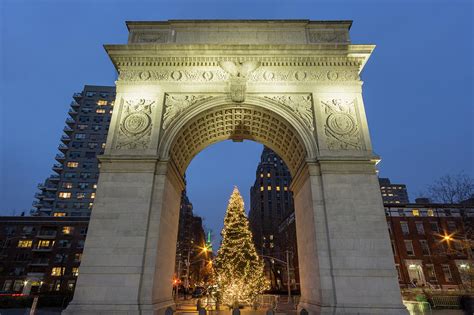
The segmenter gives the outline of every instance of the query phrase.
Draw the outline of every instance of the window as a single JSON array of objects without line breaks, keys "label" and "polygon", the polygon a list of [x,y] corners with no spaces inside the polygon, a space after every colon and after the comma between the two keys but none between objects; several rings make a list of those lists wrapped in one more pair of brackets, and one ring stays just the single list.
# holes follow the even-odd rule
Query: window
[{"label": "window", "polygon": [[262,185],[260,188],[260,191],[264,191],[264,187]]},{"label": "window", "polygon": [[448,231],[452,232],[456,230],[456,223],[453,221],[448,221],[447,224]]},{"label": "window", "polygon": [[436,275],[435,269],[433,264],[428,264],[426,265],[425,266],[427,275],[430,281],[436,281],[437,280]]},{"label": "window", "polygon": [[60,248],[70,248],[71,246],[71,242],[68,240],[59,240],[59,242],[58,243]]},{"label": "window", "polygon": [[79,164],[78,162],[74,162],[72,161],[67,163],[67,167],[72,168],[76,168],[80,165]]},{"label": "window", "polygon": [[272,187],[271,186],[267,186],[267,190],[270,191],[271,191]]},{"label": "window", "polygon": [[267,173],[267,178],[270,178],[271,177],[271,173]]},{"label": "window", "polygon": [[93,184],[93,189],[96,189],[97,188],[97,184]]},{"label": "window", "polygon": [[97,105],[100,106],[104,106],[108,104],[107,100],[106,100],[101,99],[97,101]]},{"label": "window", "polygon": [[404,221],[401,221],[400,223],[403,235],[408,235],[409,233],[409,229],[408,222]]},{"label": "window", "polygon": [[434,215],[434,213],[432,209],[428,209],[427,211],[427,215],[433,217]]},{"label": "window", "polygon": [[106,143],[102,143],[102,149],[104,149],[106,145]]},{"label": "window", "polygon": [[84,236],[87,234],[88,228],[86,227],[82,227],[80,231],[80,233],[83,237]]},{"label": "window", "polygon": [[84,182],[80,182],[79,184],[78,182],[78,188],[83,189],[87,189],[89,185],[89,184]]},{"label": "window", "polygon": [[32,246],[32,240],[19,240],[18,243],[17,247],[20,248],[31,248]]},{"label": "window", "polygon": [[442,268],[444,275],[446,281],[448,282],[452,282],[453,280],[450,268],[450,266],[446,264],[444,264],[443,263]]},{"label": "window", "polygon": [[76,173],[72,172],[68,172],[64,174],[64,178],[70,179],[72,178],[76,178]]},{"label": "window", "polygon": [[81,262],[82,254],[83,253],[75,253],[74,258],[74,262]]},{"label": "window", "polygon": [[77,126],[79,130],[84,130],[88,128],[88,124],[78,124]]},{"label": "window", "polygon": [[96,152],[86,152],[85,157],[89,159],[94,158],[96,158]]},{"label": "window", "polygon": [[101,114],[103,114],[107,111],[104,109],[98,109],[97,108],[96,113]]},{"label": "window", "polygon": [[420,245],[422,250],[422,254],[428,256],[430,255],[430,251],[429,246],[427,240],[420,240]]},{"label": "window", "polygon": [[260,176],[262,179],[264,177],[263,173],[261,173]]},{"label": "window", "polygon": [[72,267],[72,275],[76,277],[79,275],[79,269],[78,267],[74,267],[73,269]]},{"label": "window", "polygon": [[91,173],[87,172],[83,172],[80,174],[80,178],[85,179],[91,178]]},{"label": "window", "polygon": [[418,222],[414,223],[416,224],[417,233],[420,235],[424,235],[425,233],[424,229],[423,222]]},{"label": "window", "polygon": [[420,211],[417,209],[412,209],[412,215],[415,216],[420,216]]},{"label": "window", "polygon": [[75,280],[69,280],[67,283],[67,287],[69,291],[73,291],[74,289],[75,284]]},{"label": "window", "polygon": [[70,226],[64,226],[62,229],[62,234],[67,235],[69,235],[73,233],[74,228]]},{"label": "window", "polygon": [[84,248],[84,240],[79,240],[77,244],[77,248],[81,249]]},{"label": "window", "polygon": [[280,186],[276,186],[276,190],[279,191],[280,191]]},{"label": "window", "polygon": [[52,215],[55,217],[65,217],[66,215],[66,213],[62,212],[56,212]]},{"label": "window", "polygon": [[412,256],[414,256],[415,255],[412,242],[411,240],[405,240],[404,242],[405,244],[407,255]]},{"label": "window", "polygon": [[93,199],[95,198],[96,194],[94,191],[93,194],[92,192],[90,198]]},{"label": "window", "polygon": [[79,133],[75,135],[75,139],[79,140],[82,139],[86,139],[86,134],[82,133]]},{"label": "window", "polygon": [[4,282],[3,289],[1,290],[6,291],[10,291],[13,281],[11,280],[7,280]]},{"label": "window", "polygon": [[71,193],[69,192],[60,192],[59,194],[59,198],[66,199],[71,198]]},{"label": "window", "polygon": [[51,272],[51,276],[60,276],[64,275],[65,271],[65,267],[53,267]]},{"label": "window", "polygon": [[288,187],[285,186],[284,189],[284,191],[288,191]]},{"label": "window", "polygon": [[69,182],[63,182],[62,187],[63,185],[63,188],[69,189],[73,188],[73,183]]},{"label": "window", "polygon": [[85,198],[85,193],[79,192],[77,194],[76,192],[76,197],[77,199],[81,199]]},{"label": "window", "polygon": [[56,254],[54,260],[55,263],[63,263],[67,261],[68,255],[66,254]]},{"label": "window", "polygon": [[439,233],[439,228],[437,222],[430,222],[431,231],[434,232]]},{"label": "window", "polygon": [[48,248],[54,244],[52,241],[46,240],[40,240],[38,243],[37,248],[41,249],[44,248]]},{"label": "window", "polygon": [[94,92],[86,92],[86,97],[91,97],[95,96],[96,93]]}]

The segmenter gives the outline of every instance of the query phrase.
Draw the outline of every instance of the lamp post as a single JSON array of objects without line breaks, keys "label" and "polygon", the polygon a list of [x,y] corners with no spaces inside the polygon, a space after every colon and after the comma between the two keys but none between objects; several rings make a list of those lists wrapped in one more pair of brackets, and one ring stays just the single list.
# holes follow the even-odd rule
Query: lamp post
[{"label": "lamp post", "polygon": [[289,257],[291,252],[287,250],[285,251],[286,255],[286,262],[277,258],[270,256],[265,255],[261,255],[261,257],[270,259],[278,262],[286,266],[287,272],[287,283],[288,299],[288,303],[290,303],[291,297],[291,293],[290,274],[290,268]]}]

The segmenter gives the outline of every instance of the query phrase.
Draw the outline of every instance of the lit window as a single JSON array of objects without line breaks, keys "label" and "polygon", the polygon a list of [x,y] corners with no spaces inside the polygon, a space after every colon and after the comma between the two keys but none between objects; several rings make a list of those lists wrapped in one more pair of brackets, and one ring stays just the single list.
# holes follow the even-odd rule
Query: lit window
[{"label": "lit window", "polygon": [[78,162],[68,162],[67,165],[67,167],[72,168],[76,168],[80,165],[79,164]]},{"label": "lit window", "polygon": [[79,269],[78,267],[74,267],[73,269],[72,267],[72,275],[77,277],[79,274]]},{"label": "lit window", "polygon": [[63,188],[69,189],[73,188],[73,183],[68,182],[64,182],[66,183],[63,183]]},{"label": "lit window", "polygon": [[76,198],[78,199],[82,199],[85,198],[85,193],[80,192],[76,194]]},{"label": "lit window", "polygon": [[279,191],[280,191],[280,186],[276,186],[276,190]]},{"label": "lit window", "polygon": [[113,112],[113,110],[110,110],[109,113],[112,114]]},{"label": "lit window", "polygon": [[393,194],[388,194],[388,196],[393,196]]},{"label": "lit window", "polygon": [[271,173],[267,173],[267,176],[268,178],[271,177]]},{"label": "lit window", "polygon": [[434,215],[434,213],[432,209],[428,209],[427,211],[427,215],[433,217]]},{"label": "lit window", "polygon": [[288,191],[288,187],[285,186],[284,189],[284,191]]},{"label": "lit window", "polygon": [[90,202],[89,205],[89,209],[92,209],[93,205],[93,202]]},{"label": "lit window", "polygon": [[91,194],[90,198],[93,199],[95,198],[96,194],[97,193],[91,193]]},{"label": "lit window", "polygon": [[264,177],[263,173],[261,173],[260,176],[262,179]]},{"label": "lit window", "polygon": [[418,209],[413,209],[412,211],[412,215],[415,216],[420,216],[420,213]]},{"label": "lit window", "polygon": [[56,212],[52,215],[55,217],[65,217],[66,215],[66,213],[62,212]]},{"label": "lit window", "polygon": [[51,276],[60,276],[64,275],[65,269],[65,267],[53,267],[51,272]]},{"label": "lit window", "polygon": [[40,240],[38,243],[37,247],[40,248],[49,248],[52,243],[51,241],[47,240]]},{"label": "lit window", "polygon": [[66,199],[71,198],[71,193],[69,192],[60,192],[59,194],[59,198]]},{"label": "lit window", "polygon": [[68,235],[72,233],[73,229],[73,227],[69,226],[64,226],[62,229],[62,234]]},{"label": "lit window", "polygon": [[76,253],[74,257],[74,261],[76,262],[80,262],[82,257],[82,253]]},{"label": "lit window", "polygon": [[387,196],[387,194],[382,194],[383,196]]},{"label": "lit window", "polygon": [[269,191],[273,188],[271,186],[267,186],[267,190]]},{"label": "lit window", "polygon": [[105,109],[98,109],[97,108],[96,113],[101,114],[105,113],[106,112]]},{"label": "lit window", "polygon": [[453,278],[451,273],[450,266],[445,264],[441,266],[443,267],[442,268],[446,281],[449,282],[453,281]]},{"label": "lit window", "polygon": [[31,248],[32,246],[32,240],[19,240],[17,247],[20,248]]},{"label": "lit window", "polygon": [[106,143],[102,143],[102,148],[104,149],[106,145]]},{"label": "lit window", "polygon": [[264,189],[264,187],[262,185],[260,188],[260,191],[263,191]]},{"label": "lit window", "polygon": [[108,104],[107,100],[98,100],[97,105],[100,106],[104,106]]}]

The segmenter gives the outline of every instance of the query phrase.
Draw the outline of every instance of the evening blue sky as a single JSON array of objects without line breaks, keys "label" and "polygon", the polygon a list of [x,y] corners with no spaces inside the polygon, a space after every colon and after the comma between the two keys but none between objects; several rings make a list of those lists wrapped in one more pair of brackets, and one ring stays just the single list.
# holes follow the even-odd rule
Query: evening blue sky
[{"label": "evening blue sky", "polygon": [[[116,78],[115,69],[101,45],[127,43],[125,20],[209,19],[281,19],[354,20],[350,35],[353,43],[376,44],[377,48],[362,73],[365,106],[374,149],[382,157],[380,175],[407,184],[412,200],[435,179],[445,174],[463,171],[473,176],[474,117],[473,106],[473,0],[389,1],[227,1],[40,1],[2,0],[0,4],[1,41],[0,87],[0,152],[1,156],[0,211],[4,214],[30,210],[37,184],[50,175],[72,94],[82,90],[84,84],[99,85],[113,85]],[[255,178],[255,171],[262,148],[258,143],[242,143],[222,142],[202,151],[192,162],[187,175],[189,196],[197,212],[206,218],[206,225],[218,232],[233,185],[238,185],[249,205],[249,189]]]}]

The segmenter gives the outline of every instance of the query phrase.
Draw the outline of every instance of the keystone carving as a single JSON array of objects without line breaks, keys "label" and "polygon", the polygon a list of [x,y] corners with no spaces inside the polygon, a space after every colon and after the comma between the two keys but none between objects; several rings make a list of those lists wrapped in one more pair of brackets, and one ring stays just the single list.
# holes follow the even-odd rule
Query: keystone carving
[{"label": "keystone carving", "polygon": [[312,98],[310,94],[303,95],[279,95],[265,96],[265,98],[272,100],[282,105],[289,107],[303,122],[311,131],[314,131],[313,115],[312,106]]},{"label": "keystone carving", "polygon": [[327,145],[330,150],[362,150],[360,135],[360,131],[357,122],[355,106],[354,100],[330,99],[331,100],[321,101],[324,106],[325,122],[324,128],[325,132]]},{"label": "keystone carving", "polygon": [[172,120],[180,114],[187,108],[196,103],[213,97],[209,95],[194,95],[172,94],[166,94],[165,97],[165,111],[164,109],[162,128],[165,129],[168,127]]},{"label": "keystone carving", "polygon": [[116,148],[120,149],[124,148],[129,149],[144,149],[148,148],[150,140],[152,127],[152,113],[155,102],[153,100],[141,99],[132,99],[130,100],[125,100],[122,117],[119,127],[119,133]]},{"label": "keystone carving", "polygon": [[245,97],[248,79],[250,74],[256,69],[260,66],[260,62],[254,61],[237,62],[231,61],[222,61],[218,64],[230,75],[229,83],[230,97],[232,101],[241,103],[245,101]]}]

